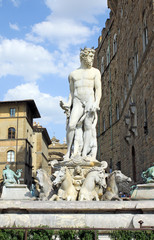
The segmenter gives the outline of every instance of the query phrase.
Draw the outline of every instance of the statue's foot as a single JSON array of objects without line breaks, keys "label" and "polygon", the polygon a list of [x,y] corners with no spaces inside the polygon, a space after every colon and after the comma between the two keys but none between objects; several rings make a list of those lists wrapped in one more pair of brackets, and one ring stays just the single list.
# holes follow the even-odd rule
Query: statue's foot
[{"label": "statue's foot", "polygon": [[65,161],[71,161],[71,159],[70,159],[68,154],[66,154],[66,156],[65,154],[63,158],[64,160]]},{"label": "statue's foot", "polygon": [[94,160],[91,156],[87,155],[88,156],[84,156],[82,157],[84,161],[89,162]]}]

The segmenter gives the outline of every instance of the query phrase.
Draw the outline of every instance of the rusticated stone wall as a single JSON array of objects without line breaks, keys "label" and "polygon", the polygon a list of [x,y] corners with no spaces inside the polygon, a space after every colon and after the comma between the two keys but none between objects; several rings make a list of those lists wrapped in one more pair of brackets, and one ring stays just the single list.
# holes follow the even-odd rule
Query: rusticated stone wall
[{"label": "rusticated stone wall", "polygon": [[134,182],[142,182],[141,175],[142,171],[153,165],[154,147],[154,120],[153,116],[154,110],[154,84],[152,71],[153,67],[153,53],[154,48],[152,27],[153,29],[153,14],[154,4],[152,0],[130,1],[126,1],[118,0],[116,5],[113,4],[114,1],[108,1],[111,8],[110,18],[106,22],[106,26],[102,31],[102,33],[98,40],[98,46],[96,50],[95,66],[100,69],[102,76],[102,95],[97,132],[98,132],[98,159],[107,161],[111,170],[121,169],[123,173],[131,177]]}]

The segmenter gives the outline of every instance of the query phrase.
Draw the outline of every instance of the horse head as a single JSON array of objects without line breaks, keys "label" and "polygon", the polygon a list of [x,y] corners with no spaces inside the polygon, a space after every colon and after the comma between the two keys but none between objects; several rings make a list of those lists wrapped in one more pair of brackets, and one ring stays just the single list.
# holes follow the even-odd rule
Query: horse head
[{"label": "horse head", "polygon": [[36,179],[38,180],[38,184],[42,187],[43,187],[44,180],[44,176],[43,171],[44,173],[43,169],[37,169],[36,174]]},{"label": "horse head", "polygon": [[106,171],[102,171],[98,174],[99,178],[99,182],[98,183],[101,187],[106,188],[107,186],[106,179],[108,175],[104,172]]},{"label": "horse head", "polygon": [[66,174],[66,167],[62,167],[58,173],[56,173],[55,177],[56,175],[56,177],[54,181],[53,180],[53,185],[56,186],[60,184],[65,180]]},{"label": "horse head", "polygon": [[47,173],[44,169],[37,169],[36,174],[36,178],[38,182],[38,184],[42,187],[43,187],[47,184],[51,185],[52,184],[50,178]]},{"label": "horse head", "polygon": [[126,176],[127,175],[125,175],[119,170],[115,170],[115,171],[112,172],[114,173],[110,173],[115,175],[115,179],[116,183],[127,182],[131,182],[131,178]]}]

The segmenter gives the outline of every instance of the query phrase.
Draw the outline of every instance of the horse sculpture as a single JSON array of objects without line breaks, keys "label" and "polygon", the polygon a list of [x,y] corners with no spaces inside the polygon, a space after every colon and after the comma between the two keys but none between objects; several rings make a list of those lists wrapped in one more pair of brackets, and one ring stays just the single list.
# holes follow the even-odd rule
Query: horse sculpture
[{"label": "horse sculpture", "polygon": [[52,183],[49,176],[48,176],[47,172],[43,169],[39,169],[36,171],[37,175],[36,174],[37,183],[38,183],[40,188],[40,192],[39,196],[41,200],[49,200],[54,193],[53,186],[52,188]]},{"label": "horse sculpture", "polygon": [[79,201],[87,200],[89,201],[94,200],[99,201],[99,198],[96,185],[99,185],[100,188],[106,188],[106,179],[105,181],[106,175],[105,170],[98,170],[94,168],[95,169],[90,170],[87,175],[86,179],[84,180],[83,184],[79,193]]},{"label": "horse sculpture", "polygon": [[74,187],[72,178],[69,171],[67,167],[62,167],[59,172],[55,175],[56,177],[54,181],[53,180],[53,185],[56,186],[60,186],[58,190],[57,199],[55,200],[60,200],[75,201],[77,198],[77,192]]},{"label": "horse sculpture", "polygon": [[107,188],[105,194],[103,195],[101,200],[116,200],[120,201],[123,199],[119,198],[119,193],[117,184],[123,182],[130,182],[131,180],[132,179],[128,177],[123,174],[122,174],[120,170],[116,170],[114,171],[110,174],[109,175],[107,181]]}]

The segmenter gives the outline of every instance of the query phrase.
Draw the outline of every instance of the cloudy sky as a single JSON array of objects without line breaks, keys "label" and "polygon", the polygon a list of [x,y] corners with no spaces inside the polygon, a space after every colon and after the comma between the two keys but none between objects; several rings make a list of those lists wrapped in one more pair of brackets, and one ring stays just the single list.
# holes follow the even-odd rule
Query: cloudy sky
[{"label": "cloudy sky", "polygon": [[13,100],[34,99],[41,115],[41,119],[35,121],[46,127],[51,138],[54,135],[62,142],[65,136],[65,116],[62,110],[59,106],[59,99],[67,100],[69,92],[68,75],[71,71],[79,67],[79,52],[81,47],[97,47],[98,38],[109,14],[107,7],[107,0],[0,0],[0,101],[7,100]]}]

